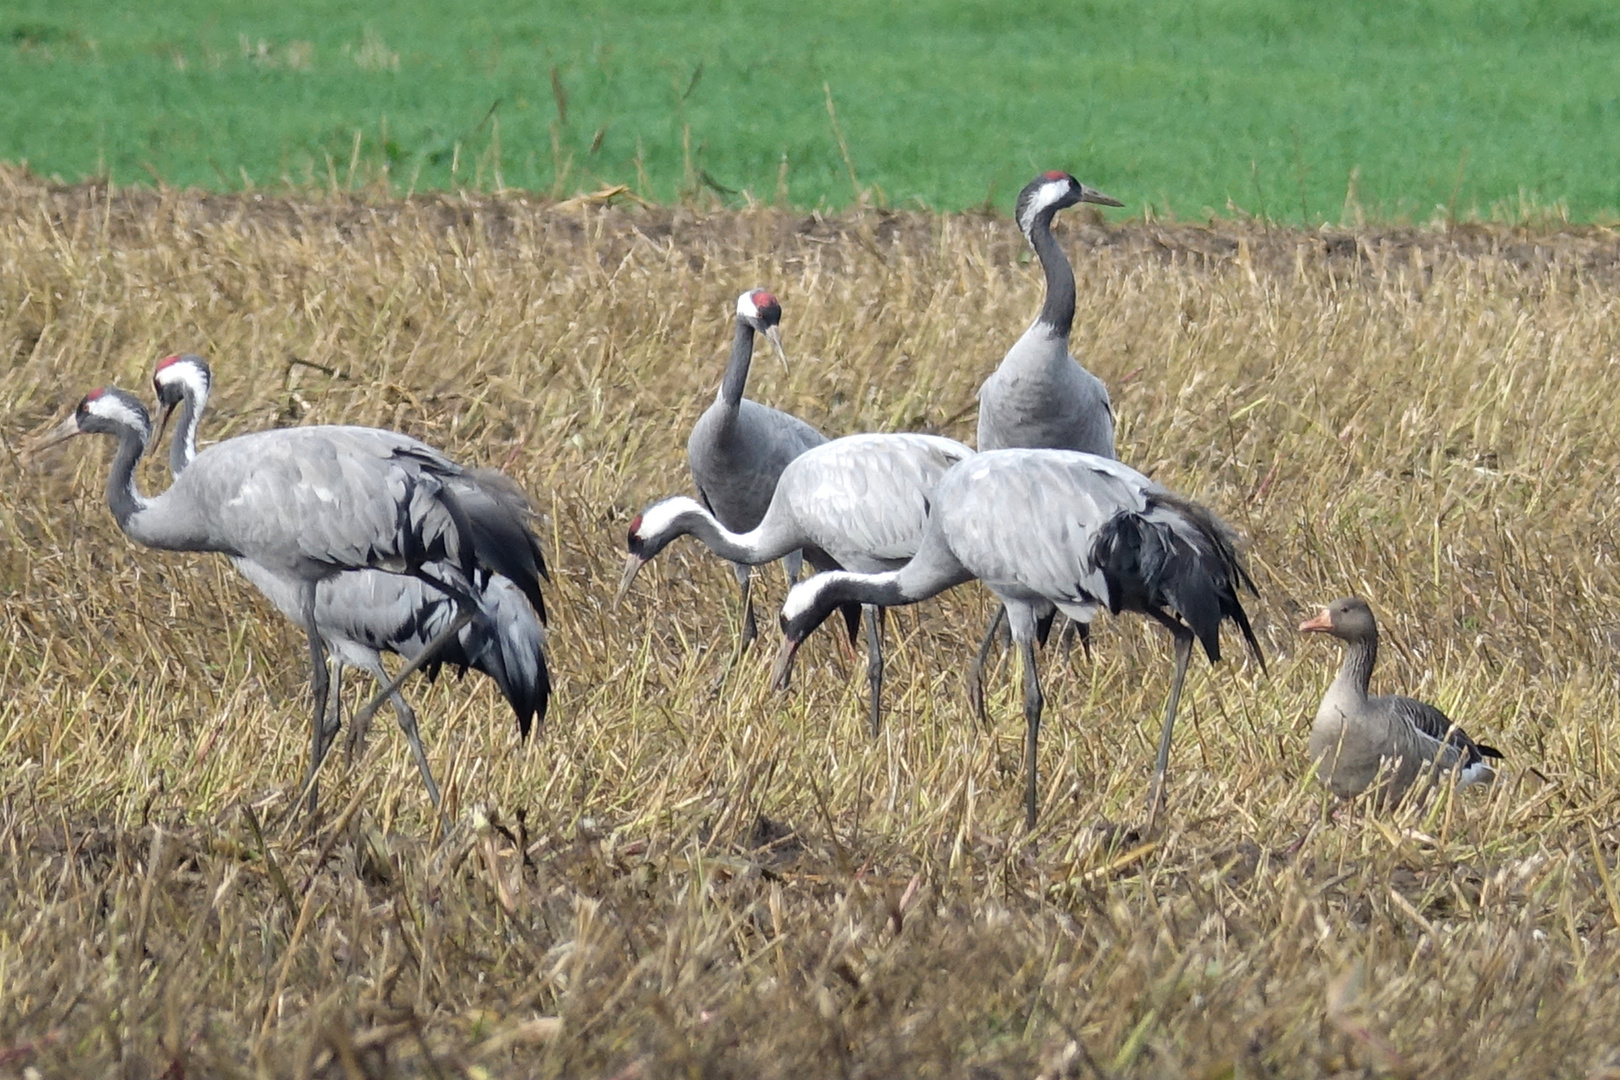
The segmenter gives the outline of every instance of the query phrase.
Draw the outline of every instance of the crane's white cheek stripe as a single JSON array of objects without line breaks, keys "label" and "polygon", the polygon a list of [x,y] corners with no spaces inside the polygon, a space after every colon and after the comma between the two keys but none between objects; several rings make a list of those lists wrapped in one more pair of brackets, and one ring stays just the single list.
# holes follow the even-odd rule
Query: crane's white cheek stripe
[{"label": "crane's white cheek stripe", "polygon": [[679,496],[657,504],[644,510],[638,535],[643,538],[658,536],[667,530],[677,518],[686,513],[697,510],[701,510],[701,506],[693,500]]},{"label": "crane's white cheek stripe", "polygon": [[1054,180],[1042,185],[1031,199],[1020,222],[1023,232],[1029,232],[1037,215],[1044,209],[1060,199],[1070,189],[1067,180]]},{"label": "crane's white cheek stripe", "polygon": [[815,607],[825,589],[839,576],[838,572],[830,572],[815,577],[791,589],[781,610],[781,617],[791,622]]},{"label": "crane's white cheek stripe", "polygon": [[112,396],[104,396],[90,403],[90,411],[94,414],[144,433],[148,432],[149,426],[139,414],[122,401]]}]

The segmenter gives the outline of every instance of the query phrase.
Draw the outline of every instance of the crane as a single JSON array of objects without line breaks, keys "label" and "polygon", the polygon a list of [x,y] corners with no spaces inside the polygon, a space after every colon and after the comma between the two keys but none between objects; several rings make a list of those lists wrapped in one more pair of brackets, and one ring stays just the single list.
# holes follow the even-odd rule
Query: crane
[{"label": "crane", "polygon": [[[786,365],[779,330],[781,307],[770,291],[755,289],[742,293],[737,300],[733,346],[717,397],[694,425],[687,444],[688,466],[702,502],[722,525],[737,533],[755,529],[765,515],[783,468],[799,454],[826,441],[826,437],[801,419],[743,397],[752,358],[756,333],[764,335]],[[751,567],[743,562],[732,565],[743,596],[744,624],[741,646],[747,646],[758,634],[751,598]],[[803,557],[791,551],[784,562],[791,582],[797,579]]]},{"label": "crane", "polygon": [[[727,529],[704,507],[690,498],[675,497],[650,506],[631,521],[628,537],[628,555],[618,595],[621,599],[641,568],[678,537],[692,534],[723,558],[745,566],[763,564],[798,549],[817,570],[845,569],[868,573],[897,569],[914,555],[923,532],[930,492],[950,468],[973,454],[969,448],[954,440],[925,434],[856,434],[822,443],[793,459],[782,471],[768,507],[756,528],[743,534]],[[868,644],[868,678],[870,689],[870,730],[875,738],[880,732],[883,662],[880,607],[866,605],[864,613]],[[853,641],[855,608],[845,609]]]},{"label": "crane", "polygon": [[1337,796],[1349,798],[1362,793],[1381,779],[1375,799],[1379,805],[1393,806],[1421,779],[1425,790],[1439,780],[1439,774],[1456,770],[1459,786],[1491,782],[1496,771],[1486,759],[1501,760],[1503,753],[1492,747],[1477,743],[1435,706],[1409,697],[1391,695],[1369,696],[1368,687],[1377,656],[1378,628],[1370,606],[1360,597],[1345,597],[1334,601],[1298,627],[1303,633],[1323,632],[1346,643],[1342,666],[1320,703],[1309,737],[1309,751],[1320,777]]},{"label": "crane", "polygon": [[[455,597],[419,579],[373,568],[338,572],[317,585],[314,617],[320,634],[335,662],[325,728],[329,740],[340,727],[340,691],[345,664],[369,672],[382,687],[390,681],[381,663],[381,652],[394,653],[409,661],[419,657],[457,614]],[[424,665],[430,680],[443,664],[479,670],[492,678],[513,710],[521,739],[527,737],[537,716],[543,722],[551,690],[541,620],[517,586],[507,577],[493,574],[474,582],[473,594],[482,617],[470,621]],[[170,448],[170,471],[177,480],[196,455],[196,434],[211,391],[212,372],[203,357],[186,354],[166,357],[157,364],[152,380],[160,407],[159,435],[179,408],[178,419]],[[288,619],[300,623],[300,581],[245,558],[232,555],[231,562]],[[416,714],[398,689],[389,697],[435,808],[441,799],[420,741]],[[362,745],[366,731],[353,723],[348,741],[350,756]]]},{"label": "crane", "polygon": [[[1049,171],[1031,181],[1021,190],[1014,209],[1018,225],[1040,261],[1045,280],[1045,298],[1035,320],[1007,352],[998,368],[979,386],[978,451],[1018,448],[1068,449],[1115,458],[1114,417],[1106,386],[1070,354],[1069,342],[1076,305],[1076,284],[1072,266],[1054,237],[1050,226],[1058,210],[1082,203],[1119,207],[1123,203],[1083,184],[1065,171]],[[999,607],[986,631],[967,675],[970,696],[981,720],[985,719],[983,669],[1006,612]]]},{"label": "crane", "polygon": [[106,488],[107,503],[123,533],[152,549],[217,552],[246,559],[298,584],[298,622],[308,635],[314,695],[310,768],[306,781],[311,812],[316,804],[315,776],[335,733],[324,722],[329,685],[325,649],[315,612],[319,584],[345,571],[372,568],[415,576],[454,598],[459,612],[413,661],[407,663],[354,720],[362,728],[375,708],[413,671],[432,660],[478,613],[476,583],[491,572],[510,579],[539,616],[545,614],[539,581],[545,570],[537,541],[528,528],[524,508],[505,487],[488,485],[435,449],[397,432],[350,426],[310,426],[244,434],[201,450],[167,491],[148,498],[135,484],[135,467],[152,437],[151,417],[138,399],[117,387],[90,390],[70,415],[35,444],[35,452],[82,434],[109,435],[118,441]]},{"label": "crane", "polygon": [[890,607],[914,603],[977,577],[1004,605],[1023,663],[1026,730],[1026,828],[1033,828],[1037,806],[1036,745],[1043,703],[1033,646],[1059,610],[1080,625],[1089,624],[1100,609],[1140,612],[1166,627],[1174,642],[1174,673],[1157,753],[1149,806],[1149,829],[1160,810],[1176,711],[1193,643],[1198,641],[1211,661],[1220,659],[1219,627],[1227,619],[1236,624],[1258,662],[1264,661],[1238,595],[1239,588],[1255,589],[1235,550],[1232,532],[1208,510],[1163,488],[1120,462],[1075,451],[1012,449],[977,453],[954,467],[936,484],[922,541],[915,556],[900,569],[878,574],[828,572],[801,582],[790,591],[780,615],[784,638],[773,679],[780,686],[802,641],[837,607],[852,602]]}]

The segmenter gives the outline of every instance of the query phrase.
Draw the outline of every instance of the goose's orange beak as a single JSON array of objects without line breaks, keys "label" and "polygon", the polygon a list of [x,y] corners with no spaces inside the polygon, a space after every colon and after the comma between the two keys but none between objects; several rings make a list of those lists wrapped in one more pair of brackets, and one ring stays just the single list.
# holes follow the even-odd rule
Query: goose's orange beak
[{"label": "goose's orange beak", "polygon": [[1333,628],[1331,616],[1327,609],[1323,608],[1316,616],[1300,624],[1298,628],[1300,632],[1306,633],[1311,632],[1331,632]]}]

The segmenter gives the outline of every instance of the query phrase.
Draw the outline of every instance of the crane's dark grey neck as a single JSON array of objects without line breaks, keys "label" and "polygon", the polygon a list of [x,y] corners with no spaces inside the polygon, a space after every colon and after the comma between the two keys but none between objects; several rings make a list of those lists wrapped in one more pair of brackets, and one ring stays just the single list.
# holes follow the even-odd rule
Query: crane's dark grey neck
[{"label": "crane's dark grey neck", "polygon": [[121,529],[132,536],[132,517],[148,506],[148,500],[136,489],[135,468],[144,450],[143,439],[132,427],[119,430],[118,447],[107,483],[106,494],[109,507]]},{"label": "crane's dark grey neck", "polygon": [[743,396],[749,372],[754,346],[755,331],[747,321],[740,317],[736,321],[736,327],[733,346],[720,391],[719,397],[734,413],[738,408]]},{"label": "crane's dark grey neck", "polygon": [[1365,698],[1369,691],[1370,679],[1377,657],[1378,641],[1376,631],[1367,635],[1347,640],[1345,655],[1335,682],[1342,688],[1347,689],[1359,698]]},{"label": "crane's dark grey neck", "polygon": [[183,397],[176,429],[170,446],[169,463],[172,476],[178,477],[196,455],[196,438],[203,406],[190,393]]},{"label": "crane's dark grey neck", "polygon": [[1070,262],[1056,241],[1050,227],[1057,208],[1046,208],[1037,213],[1031,226],[1028,238],[1042,265],[1046,281],[1046,295],[1036,322],[1046,325],[1055,334],[1065,339],[1069,338],[1076,307],[1076,282]]}]

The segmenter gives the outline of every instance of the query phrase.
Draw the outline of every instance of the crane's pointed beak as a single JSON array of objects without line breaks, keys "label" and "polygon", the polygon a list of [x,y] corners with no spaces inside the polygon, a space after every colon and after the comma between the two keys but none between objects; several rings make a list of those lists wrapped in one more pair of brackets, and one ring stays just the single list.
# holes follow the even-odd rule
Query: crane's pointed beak
[{"label": "crane's pointed beak", "polygon": [[23,450],[24,456],[32,458],[46,450],[82,433],[78,425],[76,415],[70,415]]},{"label": "crane's pointed beak", "polygon": [[1318,632],[1331,632],[1333,628],[1331,615],[1327,609],[1323,608],[1316,616],[1299,624],[1298,630],[1303,633]]},{"label": "crane's pointed beak", "polygon": [[779,358],[785,371],[790,370],[787,357],[782,342],[779,328],[775,326],[769,326],[764,329],[764,334],[774,348],[775,352]]},{"label": "crane's pointed beak", "polygon": [[1124,207],[1122,202],[1097,190],[1083,184],[1079,186],[1081,190],[1079,201],[1093,203],[1099,205],[1113,207]]},{"label": "crane's pointed beak", "polygon": [[786,689],[791,673],[791,668],[800,642],[790,638],[785,638],[773,664],[770,684],[772,689],[779,691]]},{"label": "crane's pointed beak", "polygon": [[152,453],[156,447],[160,445],[175,407],[173,404],[164,406],[160,415],[158,425],[146,448],[146,453]]},{"label": "crane's pointed beak", "polygon": [[635,578],[646,561],[638,555],[632,553],[627,556],[619,585],[612,602],[613,609],[617,609],[630,588]]}]

